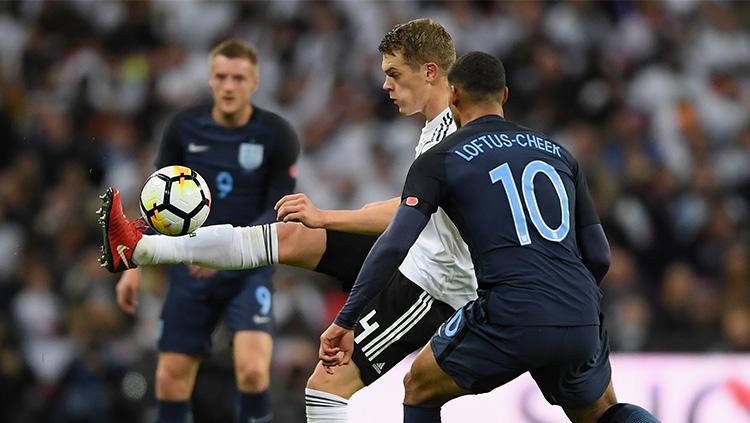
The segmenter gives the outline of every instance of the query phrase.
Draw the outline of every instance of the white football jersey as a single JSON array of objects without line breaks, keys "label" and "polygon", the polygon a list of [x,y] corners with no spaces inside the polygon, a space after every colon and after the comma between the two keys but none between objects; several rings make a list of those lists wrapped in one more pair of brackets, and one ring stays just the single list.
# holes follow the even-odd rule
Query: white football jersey
[{"label": "white football jersey", "polygon": [[[458,230],[442,208],[438,208],[400,266],[400,272],[435,298],[456,308],[463,306],[469,301],[476,298],[477,283],[473,265],[469,251]],[[426,123],[422,131],[416,150],[416,157],[431,148],[457,129],[449,108],[447,108],[432,120]]]}]

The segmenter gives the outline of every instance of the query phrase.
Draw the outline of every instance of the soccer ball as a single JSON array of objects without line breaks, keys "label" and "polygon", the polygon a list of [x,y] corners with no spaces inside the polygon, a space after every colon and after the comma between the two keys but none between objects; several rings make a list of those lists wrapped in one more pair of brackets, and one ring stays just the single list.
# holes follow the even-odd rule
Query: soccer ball
[{"label": "soccer ball", "polygon": [[139,201],[141,214],[151,228],[160,233],[172,236],[185,235],[193,232],[205,222],[210,211],[211,195],[207,183],[196,171],[184,166],[167,166],[158,170],[149,176],[142,188]]}]

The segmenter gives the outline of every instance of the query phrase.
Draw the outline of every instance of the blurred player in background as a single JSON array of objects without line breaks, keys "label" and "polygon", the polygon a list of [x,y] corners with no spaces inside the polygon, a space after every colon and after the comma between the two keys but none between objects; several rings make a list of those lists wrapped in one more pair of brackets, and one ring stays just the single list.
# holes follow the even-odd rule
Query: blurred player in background
[{"label": "blurred player in background", "polygon": [[[271,222],[275,219],[274,204],[280,197],[293,191],[295,185],[294,166],[299,153],[299,142],[290,124],[280,116],[252,105],[251,97],[258,84],[257,54],[253,46],[239,40],[227,40],[216,46],[210,55],[210,75],[209,80],[213,101],[183,110],[172,119],[163,137],[155,164],[157,168],[178,164],[193,168],[208,182],[213,198],[207,223],[248,226]],[[190,399],[201,358],[210,352],[212,334],[222,316],[231,333],[238,396],[236,411],[237,422],[271,422],[269,375],[272,350],[272,268],[220,271],[194,266],[174,265],[169,268],[169,286],[158,329],[158,363],[156,373],[156,390],[159,422],[192,422]],[[122,309],[131,314],[135,313],[140,279],[140,269],[125,271],[117,286],[117,300]],[[119,201],[119,191],[109,190],[110,201]]]},{"label": "blurred player in background", "polygon": [[[352,394],[376,380],[410,353],[424,345],[440,324],[457,309],[476,296],[476,280],[467,247],[453,224],[442,211],[437,211],[398,270],[390,272],[389,287],[368,305],[356,327],[356,351],[353,365],[339,367],[332,371],[319,364],[307,383],[306,398],[308,422],[347,422],[347,403]],[[325,211],[317,209],[304,194],[294,194],[281,199],[277,205],[279,220],[305,223],[283,223],[245,228],[207,227],[198,229],[194,237],[141,236],[120,213],[109,213],[109,235],[105,232],[105,241],[114,246],[121,243],[132,249],[128,260],[139,265],[184,262],[220,268],[251,268],[277,263],[290,264],[335,276],[343,282],[345,291],[350,288],[376,238],[389,224],[401,200],[395,198],[350,211]],[[382,68],[386,75],[383,87],[403,115],[423,114],[427,120],[416,148],[417,156],[431,148],[456,129],[449,107],[450,91],[446,74],[456,55],[452,39],[440,24],[428,19],[418,19],[396,26],[383,37],[379,49],[383,56]],[[107,258],[110,270],[121,271],[125,263],[115,256]]]},{"label": "blurred player in background", "polygon": [[321,360],[327,365],[346,365],[354,348],[355,323],[371,299],[386,288],[389,274],[398,267],[437,210],[442,207],[454,221],[470,248],[479,283],[479,298],[465,305],[446,321],[418,355],[405,379],[404,421],[408,423],[440,423],[441,405],[458,396],[488,392],[529,371],[549,403],[561,406],[572,422],[603,422],[643,423],[659,421],[639,406],[617,402],[611,379],[608,338],[602,324],[599,283],[608,271],[610,260],[609,246],[592,201],[581,167],[568,151],[538,132],[504,120],[503,105],[508,99],[504,67],[497,57],[475,51],[459,58],[448,74],[455,117],[463,127],[414,161],[405,182],[401,204],[391,224],[372,249],[335,323],[321,336]]}]

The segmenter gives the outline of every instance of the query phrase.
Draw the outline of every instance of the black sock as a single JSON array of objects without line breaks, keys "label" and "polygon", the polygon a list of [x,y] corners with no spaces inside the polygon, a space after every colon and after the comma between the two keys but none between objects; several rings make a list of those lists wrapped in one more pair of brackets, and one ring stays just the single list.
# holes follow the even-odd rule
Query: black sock
[{"label": "black sock", "polygon": [[189,400],[183,401],[168,401],[158,400],[158,412],[157,423],[192,423],[192,412],[190,402]]},{"label": "black sock", "polygon": [[661,423],[656,417],[646,410],[636,405],[625,403],[617,403],[609,408],[599,419],[597,423]]},{"label": "black sock", "polygon": [[410,405],[404,404],[404,423],[441,423],[441,407],[427,407]]},{"label": "black sock", "polygon": [[237,411],[236,413],[238,422],[246,422],[251,421],[261,423],[267,423],[272,421],[271,399],[269,389],[259,393],[251,393],[239,392],[237,399]]}]

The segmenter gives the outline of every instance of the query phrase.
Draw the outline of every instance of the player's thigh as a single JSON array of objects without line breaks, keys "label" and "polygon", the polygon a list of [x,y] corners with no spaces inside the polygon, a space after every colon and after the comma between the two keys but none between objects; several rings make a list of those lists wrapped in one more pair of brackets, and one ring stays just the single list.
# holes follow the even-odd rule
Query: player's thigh
[{"label": "player's thigh", "polygon": [[523,342],[525,334],[523,330],[516,327],[498,326],[488,322],[486,316],[486,302],[481,297],[455,312],[439,329],[429,342],[438,366],[462,389],[475,393],[487,392],[512,380],[528,370],[528,358],[525,352],[530,348]]},{"label": "player's thigh", "polygon": [[200,362],[198,357],[180,353],[168,352],[162,352],[158,354],[156,374],[156,390],[157,398],[164,400],[183,400],[190,397],[194,385]]},{"label": "player's thigh", "polygon": [[277,231],[278,241],[279,261],[280,263],[310,270],[314,269],[319,263],[326,249],[326,230],[309,228],[300,223],[289,222],[291,223],[278,223],[276,227]]},{"label": "player's thigh", "polygon": [[327,371],[324,367],[321,362],[318,362],[313,373],[308,380],[306,387],[312,389],[329,393],[348,399],[356,392],[365,386],[360,376],[360,372],[356,364],[352,360],[348,365],[333,367]]},{"label": "player's thigh", "polygon": [[454,311],[452,307],[435,299],[400,273],[396,272],[384,290],[366,305],[355,327],[355,347],[352,358],[358,367],[363,381],[367,386],[392,368],[408,355],[424,346],[437,329]]},{"label": "player's thigh", "polygon": [[560,341],[547,348],[554,348],[555,356],[549,363],[532,370],[531,374],[548,402],[554,405],[559,405],[568,411],[584,410],[615,396],[613,392],[607,393],[611,380],[611,368],[609,360],[609,348],[606,333],[600,326],[580,326],[563,328],[543,328],[550,333],[545,335],[545,339],[553,339],[558,336]]},{"label": "player's thigh", "polygon": [[169,268],[169,287],[162,310],[157,332],[158,348],[160,352],[172,352],[198,356],[208,355],[211,348],[211,335],[219,320],[223,309],[223,303],[216,300],[215,293],[217,289],[229,288],[214,278],[204,279],[197,279],[190,276],[185,265],[174,265]]},{"label": "player's thigh", "polygon": [[431,345],[428,343],[418,354],[404,380],[405,395],[404,404],[417,405],[439,406],[454,398],[471,393],[471,392],[458,386],[454,380],[440,368],[436,360]]}]

